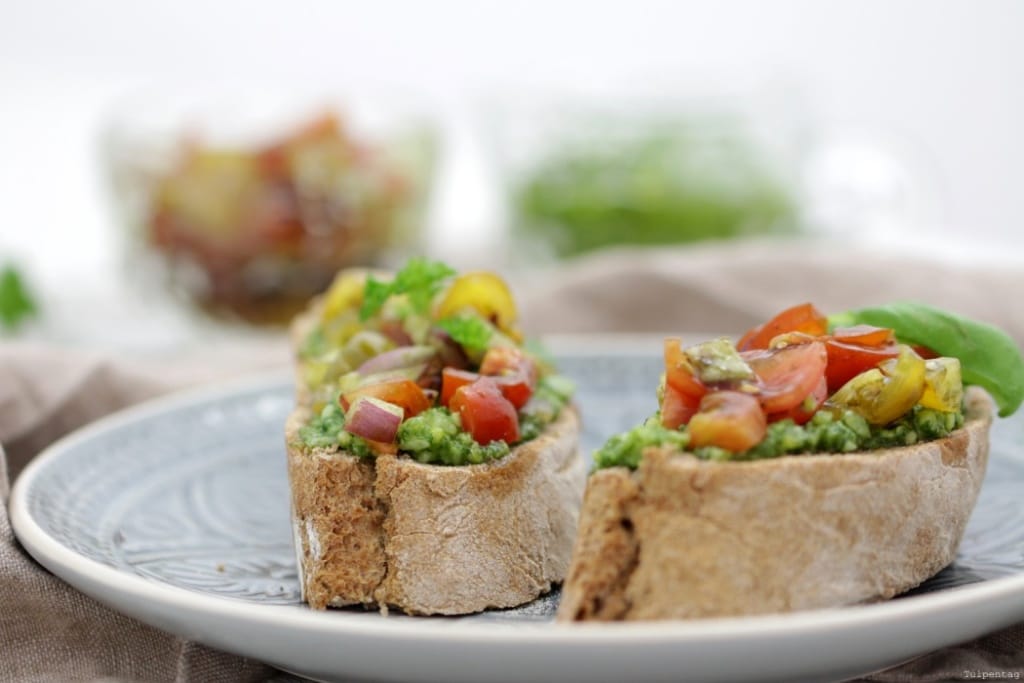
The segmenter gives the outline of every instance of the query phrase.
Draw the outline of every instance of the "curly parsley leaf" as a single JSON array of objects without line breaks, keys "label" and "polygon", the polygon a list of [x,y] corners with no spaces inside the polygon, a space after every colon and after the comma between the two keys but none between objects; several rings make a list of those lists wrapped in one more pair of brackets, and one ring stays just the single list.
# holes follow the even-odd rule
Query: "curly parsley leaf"
[{"label": "curly parsley leaf", "polygon": [[445,280],[455,274],[455,271],[443,263],[414,257],[400,270],[390,282],[378,281],[371,276],[367,279],[359,318],[364,321],[379,312],[389,298],[396,295],[406,295],[414,311],[426,314],[434,297],[441,289]]},{"label": "curly parsley leaf", "polygon": [[454,341],[469,351],[482,351],[487,349],[494,332],[494,328],[478,316],[470,315],[461,315],[445,318],[437,322],[437,326],[444,330]]},{"label": "curly parsley leaf", "polygon": [[7,265],[0,272],[0,327],[13,332],[26,319],[31,317],[37,313],[37,307],[35,302],[17,270],[11,265]]}]

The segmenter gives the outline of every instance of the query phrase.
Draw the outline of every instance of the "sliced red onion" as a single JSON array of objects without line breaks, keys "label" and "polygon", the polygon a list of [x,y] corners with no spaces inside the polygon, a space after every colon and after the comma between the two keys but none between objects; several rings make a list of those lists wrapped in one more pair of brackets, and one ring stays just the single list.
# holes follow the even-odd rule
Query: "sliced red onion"
[{"label": "sliced red onion", "polygon": [[426,364],[418,364],[409,367],[379,372],[359,377],[356,387],[363,387],[388,381],[404,379],[407,379],[415,382],[425,372]]},{"label": "sliced red onion", "polygon": [[399,346],[408,346],[413,344],[412,338],[399,321],[384,321],[381,326],[381,333]]},{"label": "sliced red onion", "polygon": [[369,359],[359,366],[357,370],[360,375],[369,375],[389,371],[397,370],[427,363],[438,352],[431,346],[403,346],[385,352]]},{"label": "sliced red onion", "polygon": [[376,398],[363,396],[359,398],[351,405],[346,414],[345,430],[352,434],[374,441],[390,443],[396,439],[398,429],[403,419],[404,412],[402,407]]}]

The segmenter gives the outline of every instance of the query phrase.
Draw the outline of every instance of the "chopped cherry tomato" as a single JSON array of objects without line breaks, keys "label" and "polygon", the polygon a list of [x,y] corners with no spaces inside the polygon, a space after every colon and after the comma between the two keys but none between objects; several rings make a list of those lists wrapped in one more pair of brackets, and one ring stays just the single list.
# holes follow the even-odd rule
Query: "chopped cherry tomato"
[{"label": "chopped cherry tomato", "polygon": [[898,357],[899,353],[899,345],[891,344],[876,347],[846,343],[837,339],[826,339],[825,343],[828,359],[826,370],[826,375],[829,393],[833,393],[857,375],[873,368],[886,359]]},{"label": "chopped cherry tomato", "polygon": [[906,413],[922,398],[926,387],[926,363],[908,346],[900,344],[898,358],[888,359],[879,364],[878,368],[871,369],[854,377],[830,398],[830,403],[857,411],[871,424],[880,425],[888,424]]},{"label": "chopped cherry tomato", "polygon": [[788,411],[767,415],[768,422],[773,422],[785,419],[791,419],[798,425],[802,425],[809,421],[828,398],[828,390],[826,377],[822,376],[814,390],[799,404]]},{"label": "chopped cherry tomato", "polygon": [[827,319],[811,303],[804,303],[785,310],[778,314],[768,322],[758,327],[753,328],[743,335],[737,344],[737,349],[741,351],[768,348],[772,339],[781,334],[792,332],[801,332],[815,336],[825,335],[827,331]]},{"label": "chopped cherry tomato", "polygon": [[514,347],[495,347],[487,351],[480,366],[480,375],[494,377],[504,395],[518,410],[526,404],[534,392],[538,374],[536,364],[532,358],[521,350]]},{"label": "chopped cherry tomato", "polygon": [[484,445],[500,439],[511,445],[519,440],[519,430],[518,417],[514,405],[502,395],[500,388],[492,378],[482,377],[475,382],[464,386],[456,391],[451,402],[451,410],[460,414],[462,426],[478,444]]},{"label": "chopped cherry tomato", "polygon": [[700,404],[700,398],[691,397],[678,391],[672,386],[666,384],[661,407],[661,424],[669,429],[677,429],[682,425],[687,424],[698,409]]},{"label": "chopped cherry tomato", "polygon": [[786,346],[779,348],[743,352],[741,355],[758,377],[760,390],[758,397],[765,412],[769,414],[788,411],[799,406],[815,389],[826,372],[827,355],[825,344],[815,341],[810,343]]},{"label": "chopped cherry tomato", "polygon": [[950,357],[941,357],[925,361],[925,388],[919,404],[924,407],[945,412],[953,412],[959,410],[962,403],[963,393],[962,372],[959,359]]},{"label": "chopped cherry tomato", "polygon": [[773,338],[768,348],[779,348],[794,345],[804,344],[820,340],[821,336],[807,334],[802,332],[790,332],[783,333]]},{"label": "chopped cherry tomato", "polygon": [[883,328],[863,324],[850,327],[835,328],[830,336],[840,342],[873,347],[887,345],[895,341],[894,332],[891,328]]},{"label": "chopped cherry tomato", "polygon": [[765,437],[767,424],[765,415],[757,399],[752,395],[736,391],[715,391],[706,395],[700,402],[699,410],[690,420],[688,427],[692,447],[717,446],[735,452],[744,451],[756,445]]},{"label": "chopped cherry tomato", "polygon": [[942,355],[927,347],[920,345],[912,345],[912,349],[923,359],[928,360],[939,358]]},{"label": "chopped cherry tomato", "polygon": [[523,408],[532,396],[534,389],[534,385],[523,379],[521,375],[513,375],[515,376],[497,377],[494,378],[505,398],[510,401],[517,410]]},{"label": "chopped cherry tomato", "polygon": [[474,382],[480,378],[480,374],[469,371],[446,367],[442,373],[441,405],[449,407],[452,398],[461,387]]},{"label": "chopped cherry tomato", "polygon": [[407,379],[394,379],[363,386],[342,395],[340,399],[343,409],[348,410],[349,406],[359,398],[365,396],[379,399],[402,407],[404,412],[404,420],[414,416],[431,407],[430,401],[420,386],[414,381]]},{"label": "chopped cherry tomato", "polygon": [[683,351],[681,339],[673,337],[664,339],[664,357],[666,377],[666,386],[671,387],[681,394],[694,399],[698,402],[707,392],[707,388],[700,381],[696,375],[690,362]]}]

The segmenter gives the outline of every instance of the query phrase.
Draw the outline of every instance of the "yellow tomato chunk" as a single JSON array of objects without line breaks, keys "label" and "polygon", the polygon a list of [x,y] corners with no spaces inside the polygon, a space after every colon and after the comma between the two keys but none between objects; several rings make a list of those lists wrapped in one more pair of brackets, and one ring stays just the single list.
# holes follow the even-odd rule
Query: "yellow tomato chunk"
[{"label": "yellow tomato chunk", "polygon": [[511,293],[503,279],[494,273],[481,271],[464,274],[456,278],[438,306],[436,313],[437,318],[444,318],[461,313],[468,309],[477,313],[485,319],[490,321],[502,331],[516,336],[517,309]]},{"label": "yellow tomato chunk", "polygon": [[941,357],[925,361],[925,388],[919,403],[924,407],[944,412],[954,412],[960,409],[963,397],[963,387],[960,362],[957,358]]},{"label": "yellow tomato chunk", "polygon": [[338,317],[344,312],[357,309],[362,303],[368,272],[363,270],[350,270],[341,271],[333,281],[324,296],[324,303],[321,315],[321,319],[326,322],[333,320]]},{"label": "yellow tomato chunk", "polygon": [[884,361],[876,368],[858,374],[841,387],[830,399],[830,403],[856,411],[872,424],[881,425],[887,424],[901,417],[918,403],[925,391],[925,362],[910,347],[903,345],[900,349],[898,357]]}]

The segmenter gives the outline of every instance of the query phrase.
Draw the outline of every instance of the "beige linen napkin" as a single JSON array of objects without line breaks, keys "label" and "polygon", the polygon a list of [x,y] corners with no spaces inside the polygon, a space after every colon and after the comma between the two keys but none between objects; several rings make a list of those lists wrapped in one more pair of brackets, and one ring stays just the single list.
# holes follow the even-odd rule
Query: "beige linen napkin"
[{"label": "beige linen napkin", "polygon": [[1008,256],[999,265],[934,258],[912,250],[838,244],[826,241],[725,243],[685,249],[606,251],[568,266],[555,266],[518,277],[515,285],[526,330],[546,333],[601,332],[741,332],[792,305],[811,300],[825,314],[899,300],[911,300],[943,307],[1002,327],[1024,346],[1024,311],[1019,300],[1024,291],[1024,252],[1015,266]]},{"label": "beige linen napkin", "polygon": [[62,349],[0,343],[0,503],[0,639],[0,682],[52,682],[104,680],[233,682],[266,680],[274,671],[264,664],[211,649],[150,627],[109,609],[65,584],[37,564],[16,542],[7,514],[9,482],[40,449],[65,433],[114,410],[170,390],[256,368],[281,364],[286,353],[214,354],[210,357],[188,357],[132,362]]},{"label": "beige linen napkin", "polygon": [[[793,303],[812,300],[827,312],[905,297],[930,302],[998,324],[1024,344],[1024,316],[1018,312],[1017,293],[1024,292],[1024,270],[953,265],[822,245],[720,245],[681,251],[607,253],[551,270],[518,275],[525,325],[534,332],[738,332]],[[295,680],[257,663],[182,640],[108,610],[47,573],[22,550],[13,537],[4,505],[0,512],[0,681],[65,681],[109,678],[149,681],[204,681]],[[6,461],[0,456],[0,498],[6,503],[9,482],[39,450],[65,432],[120,407],[183,386],[289,362],[283,340],[279,348],[207,350],[162,358],[117,359],[65,349],[0,343],[0,442],[7,450]],[[869,679],[880,681],[977,680],[986,672],[1024,673],[1024,623],[976,641],[930,654]]]}]

